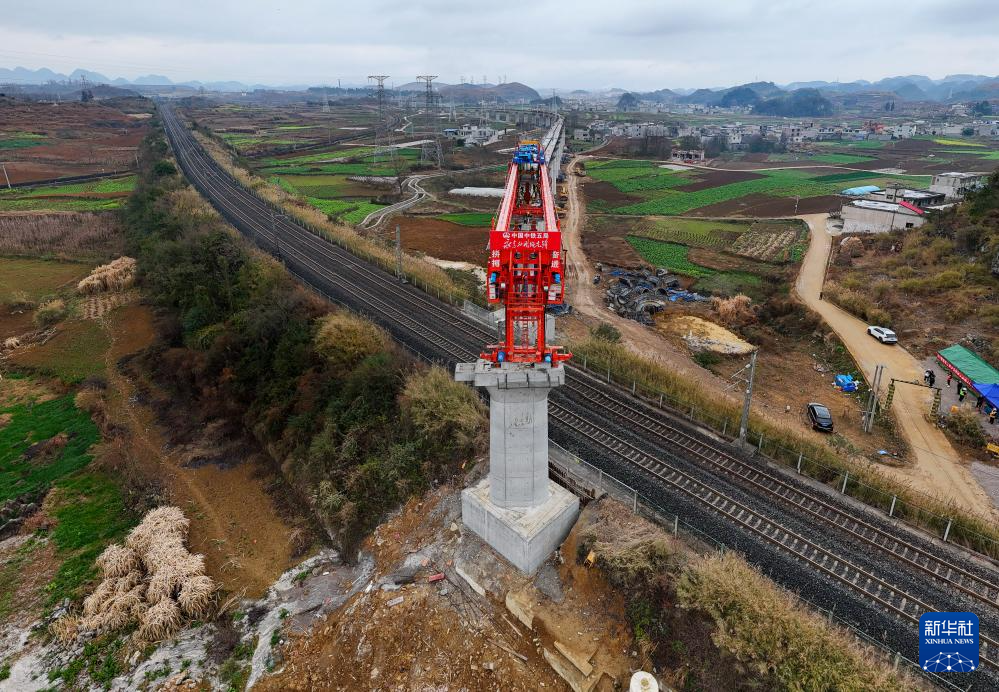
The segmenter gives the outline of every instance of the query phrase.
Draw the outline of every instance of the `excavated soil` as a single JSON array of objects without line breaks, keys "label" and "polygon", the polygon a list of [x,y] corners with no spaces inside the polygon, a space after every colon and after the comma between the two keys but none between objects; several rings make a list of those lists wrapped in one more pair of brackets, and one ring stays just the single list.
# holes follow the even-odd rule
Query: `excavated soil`
[{"label": "excavated soil", "polygon": [[612,207],[622,206],[643,201],[642,198],[632,196],[622,192],[608,182],[599,181],[593,182],[588,181],[584,183],[584,194],[587,200],[598,200],[606,202]]},{"label": "excavated soil", "polygon": [[407,251],[415,251],[443,260],[467,262],[482,266],[487,258],[488,228],[470,227],[430,218],[402,216],[397,218],[399,224],[403,248]]},{"label": "excavated soil", "polygon": [[760,174],[747,171],[704,171],[702,170],[697,172],[701,180],[674,189],[681,192],[692,192],[716,187],[727,184],[746,181],[765,177]]}]

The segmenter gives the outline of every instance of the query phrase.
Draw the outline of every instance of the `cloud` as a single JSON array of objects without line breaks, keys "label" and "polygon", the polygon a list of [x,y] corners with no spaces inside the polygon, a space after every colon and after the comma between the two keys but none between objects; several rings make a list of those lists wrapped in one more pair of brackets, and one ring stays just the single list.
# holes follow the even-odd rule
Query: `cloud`
[{"label": "cloud", "polygon": [[[992,45],[997,14],[985,0],[957,0],[948,4],[915,0],[883,21],[873,21],[867,0],[841,0],[834,5],[816,0],[639,0],[516,1],[472,5],[451,0],[368,0],[364,2],[297,0],[293,3],[222,0],[174,0],[169,3],[123,3],[51,0],[42,7],[28,3],[8,3],[0,29],[0,63],[69,71],[79,66],[126,78],[155,71],[176,80],[239,80],[250,83],[365,83],[367,73],[386,73],[400,85],[425,72],[441,75],[441,82],[458,82],[462,75],[494,80],[500,75],[538,87],[618,86],[632,90],[738,84],[758,79],[774,81],[875,79],[893,74],[999,73],[999,55]],[[961,30],[963,21],[978,25],[957,42],[939,40]]]}]

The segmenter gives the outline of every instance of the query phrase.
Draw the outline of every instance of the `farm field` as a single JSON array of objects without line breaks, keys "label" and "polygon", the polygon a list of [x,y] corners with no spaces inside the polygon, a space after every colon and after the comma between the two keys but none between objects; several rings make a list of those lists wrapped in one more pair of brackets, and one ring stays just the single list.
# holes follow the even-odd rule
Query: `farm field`
[{"label": "farm field", "polygon": [[236,149],[239,154],[254,156],[291,148],[314,145],[370,128],[377,123],[377,111],[372,107],[331,103],[331,113],[322,113],[322,92],[308,95],[309,102],[284,105],[272,105],[233,103],[217,104],[204,103],[190,106],[185,110],[196,122],[210,130]]},{"label": "farm field", "polygon": [[[272,157],[261,159],[256,167],[259,174],[267,176],[272,175],[286,175],[335,174],[359,176],[394,176],[398,173],[387,153],[377,153],[373,147],[339,147],[327,151],[302,155],[276,158]],[[419,160],[420,150],[412,148],[402,148],[396,150],[398,165],[404,168],[413,166]]]},{"label": "farm field", "polygon": [[86,182],[31,188],[0,189],[0,211],[37,211],[41,210],[62,211],[101,211],[115,209],[122,206],[135,185],[135,176],[128,176]]},{"label": "farm field", "polygon": [[438,219],[463,226],[476,227],[490,227],[494,214],[487,212],[457,212],[441,214],[437,217]]},{"label": "farm field", "polygon": [[[897,175],[871,174],[847,171],[842,174],[830,174],[827,169],[779,169],[750,172],[677,171],[661,168],[655,162],[623,160],[588,162],[587,175],[611,186],[622,196],[617,199],[598,196],[588,207],[595,211],[632,215],[682,215],[752,197],[782,203],[774,205],[777,209],[761,215],[788,215],[794,212],[796,197],[800,208],[800,200],[833,196],[848,186],[847,181],[863,178],[869,184],[883,185],[893,182],[922,188],[930,181],[924,177]],[[729,213],[740,213],[736,204]]]},{"label": "farm field", "polygon": [[10,182],[14,185],[64,177],[126,171],[134,168],[137,148],[148,129],[147,122],[152,113],[152,102],[144,98],[134,97],[87,103],[65,102],[56,107],[49,103],[14,100],[0,104],[0,150]]}]

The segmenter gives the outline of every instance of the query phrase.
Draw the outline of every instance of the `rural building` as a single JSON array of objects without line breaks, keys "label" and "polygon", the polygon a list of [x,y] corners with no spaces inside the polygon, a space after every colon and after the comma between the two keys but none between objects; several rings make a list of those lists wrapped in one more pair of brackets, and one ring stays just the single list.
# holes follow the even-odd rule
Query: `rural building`
[{"label": "rural building", "polygon": [[898,188],[890,187],[884,190],[875,191],[865,195],[865,199],[887,202],[895,202],[904,201],[921,209],[925,209],[932,206],[942,204],[945,200],[944,193],[925,190],[916,190],[905,188]]},{"label": "rural building", "polygon": [[925,223],[925,211],[902,200],[896,203],[862,199],[847,203],[842,207],[841,214],[844,223],[843,233],[883,233],[895,230],[919,227]]},{"label": "rural building", "polygon": [[701,162],[705,160],[705,154],[703,149],[686,150],[675,149],[671,151],[670,159],[674,161],[683,162]]},{"label": "rural building", "polygon": [[932,183],[930,187],[930,191],[942,193],[949,199],[961,199],[969,192],[983,186],[985,181],[985,176],[981,174],[958,172],[947,172],[933,176]]},{"label": "rural building", "polygon": [[448,128],[444,130],[445,137],[452,139],[459,139],[464,141],[466,145],[481,146],[492,143],[498,139],[499,132],[492,128],[465,124],[458,128]]}]

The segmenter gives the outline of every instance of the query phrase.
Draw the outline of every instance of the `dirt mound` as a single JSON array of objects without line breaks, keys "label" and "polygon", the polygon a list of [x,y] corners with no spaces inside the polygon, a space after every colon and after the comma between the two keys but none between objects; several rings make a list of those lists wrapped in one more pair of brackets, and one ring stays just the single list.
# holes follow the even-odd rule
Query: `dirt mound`
[{"label": "dirt mound", "polygon": [[698,352],[707,351],[727,355],[739,355],[751,352],[754,347],[723,327],[714,323],[692,315],[686,315],[676,316],[667,315],[657,322],[657,328],[666,333],[680,336],[691,351]]}]

